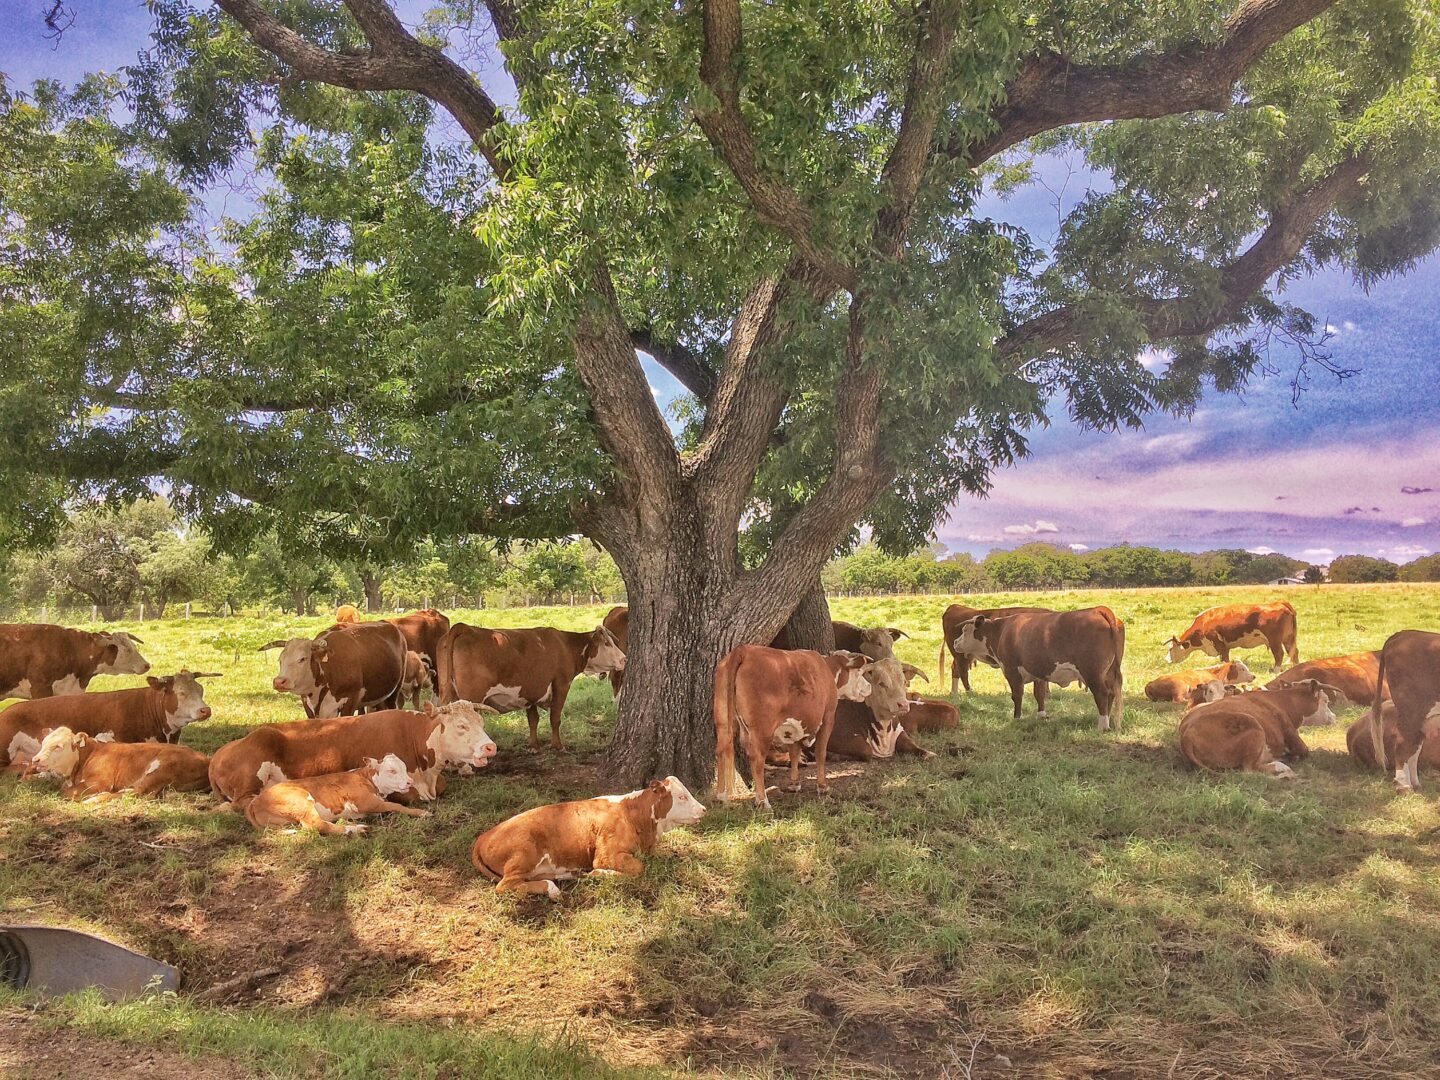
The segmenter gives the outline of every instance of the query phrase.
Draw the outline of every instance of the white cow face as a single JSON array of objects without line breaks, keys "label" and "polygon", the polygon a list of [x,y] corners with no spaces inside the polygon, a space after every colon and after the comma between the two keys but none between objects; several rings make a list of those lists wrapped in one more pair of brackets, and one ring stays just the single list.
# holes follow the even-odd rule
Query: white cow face
[{"label": "white cow face", "polygon": [[32,772],[67,780],[72,776],[78,764],[80,752],[87,738],[83,735],[77,734],[67,727],[61,726],[50,731],[41,742],[32,759],[29,767]]},{"label": "white cow face", "polygon": [[907,694],[907,681],[901,665],[897,660],[891,658],[870,663],[863,670],[871,688],[865,700],[873,713],[884,724],[889,725],[899,716],[908,712],[910,705]]},{"label": "white cow face", "polygon": [[382,797],[411,789],[413,783],[405,764],[397,755],[390,753],[378,761],[372,758],[366,758],[366,765],[373,770],[372,783],[376,790]]},{"label": "white cow face", "polygon": [[497,747],[485,731],[482,711],[495,712],[485,706],[462,700],[435,708],[428,702],[425,712],[439,722],[427,740],[427,745],[436,755],[437,763],[444,765],[483,767],[497,754]]},{"label": "white cow face", "polygon": [[693,824],[699,822],[707,812],[707,808],[696,799],[679,779],[673,775],[668,777],[662,782],[665,790],[669,792],[672,801],[670,810],[657,822],[660,831],[679,826]]},{"label": "white cow face", "polygon": [[982,618],[978,616],[961,624],[960,630],[953,643],[955,651],[961,655],[976,659],[993,660],[989,647],[979,633]]},{"label": "white cow face", "polygon": [[860,654],[837,649],[831,656],[843,659],[846,665],[836,674],[837,695],[840,699],[855,701],[864,701],[870,695],[872,687],[867,675],[870,664],[862,662],[867,659]]},{"label": "white cow face", "polygon": [[1172,636],[1167,642],[1166,660],[1170,663],[1179,663],[1193,651],[1192,647],[1181,642]]},{"label": "white cow face", "polygon": [[183,670],[175,675],[161,678],[151,677],[147,681],[153,689],[174,694],[175,706],[166,712],[167,726],[170,732],[177,732],[190,723],[209,719],[213,712],[204,699],[204,690],[198,679],[215,673],[193,673]]},{"label": "white cow face", "polygon": [[1191,699],[1192,704],[1203,704],[1218,701],[1225,697],[1227,693],[1223,681],[1213,679],[1200,685],[1192,692]]},{"label": "white cow face", "polygon": [[1230,669],[1227,681],[1232,684],[1246,684],[1254,681],[1255,677],[1253,673],[1243,661],[1238,659],[1230,661]]},{"label": "white cow face", "polygon": [[1330,695],[1313,683],[1311,683],[1315,696],[1315,707],[1313,711],[1303,716],[1301,720],[1301,726],[1326,726],[1334,724],[1337,719],[1330,707]]},{"label": "white cow face", "polygon": [[601,625],[593,634],[584,673],[590,675],[598,675],[624,671],[626,663],[626,655],[608,629]]},{"label": "white cow face", "polygon": [[272,682],[273,688],[279,692],[307,696],[319,690],[310,668],[315,642],[307,638],[293,638],[285,641],[278,641],[262,646],[262,650],[278,647],[282,649],[279,661],[279,672]]},{"label": "white cow face", "polygon": [[[96,670],[97,674],[114,675],[134,674],[139,675],[147,673],[150,669],[150,665],[140,653],[137,645],[144,643],[127,632],[118,631],[114,632],[102,632],[98,635],[101,645],[105,647],[106,652]],[[108,650],[112,645],[116,651],[112,660]]]}]

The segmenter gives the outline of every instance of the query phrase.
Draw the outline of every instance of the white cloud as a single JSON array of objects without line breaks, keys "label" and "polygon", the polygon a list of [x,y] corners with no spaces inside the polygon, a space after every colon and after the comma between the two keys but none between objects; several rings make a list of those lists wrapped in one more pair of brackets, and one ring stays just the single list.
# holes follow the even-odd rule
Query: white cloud
[{"label": "white cloud", "polygon": [[1329,558],[1335,556],[1335,551],[1330,548],[1309,548],[1301,552],[1302,556],[1309,558],[1313,560]]},{"label": "white cloud", "polygon": [[1415,527],[1422,526],[1427,524],[1427,519],[1419,517],[1407,517],[1401,523],[1401,527]]},{"label": "white cloud", "polygon": [[1173,358],[1173,351],[1166,349],[1158,349],[1152,346],[1147,346],[1138,353],[1137,359],[1146,370],[1153,371],[1162,371],[1168,367]]},{"label": "white cloud", "polygon": [[1068,545],[1071,550],[1078,553],[1090,550],[1088,545],[1081,543],[1072,543]]},{"label": "white cloud", "polygon": [[1406,562],[1430,554],[1432,549],[1416,545],[1399,545],[1399,546],[1377,549],[1377,555],[1398,562]]},{"label": "white cloud", "polygon": [[662,397],[662,393],[660,389],[652,385],[650,387],[652,394],[656,399],[660,399]]},{"label": "white cloud", "polygon": [[1033,525],[1027,524],[1009,525],[1004,527],[1004,533],[1008,535],[1032,535],[1044,533],[1058,533],[1059,529],[1054,523],[1037,519]]},{"label": "white cloud", "polygon": [[1266,546],[1262,545],[1246,549],[1249,553],[1260,556],[1268,555],[1276,553],[1275,549]]},{"label": "white cloud", "polygon": [[1183,453],[1192,449],[1198,445],[1201,437],[1198,433],[1191,431],[1172,433],[1153,437],[1143,442],[1143,450],[1148,454],[1165,453]]},{"label": "white cloud", "polygon": [[1347,332],[1355,332],[1358,328],[1357,324],[1350,320],[1345,320],[1342,324],[1343,329]]}]

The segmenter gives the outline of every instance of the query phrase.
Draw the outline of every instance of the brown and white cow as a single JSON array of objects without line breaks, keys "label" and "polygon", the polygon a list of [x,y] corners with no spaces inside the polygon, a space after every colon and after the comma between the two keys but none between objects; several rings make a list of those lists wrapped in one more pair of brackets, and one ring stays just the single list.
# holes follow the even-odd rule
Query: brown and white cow
[{"label": "brown and white cow", "polygon": [[1194,688],[1216,680],[1226,685],[1238,685],[1253,682],[1255,677],[1243,661],[1235,660],[1208,668],[1188,670],[1161,676],[1147,683],[1143,691],[1149,700],[1159,702],[1185,702]]},{"label": "brown and white cow", "polygon": [[272,641],[260,647],[260,652],[280,647],[279,671],[272,684],[275,691],[299,695],[308,717],[328,717],[353,715],[369,707],[394,708],[398,706],[405,669],[406,641],[400,629],[384,621],[332,626],[312,639],[298,638]]},{"label": "brown and white cow", "polygon": [[120,743],[175,742],[187,724],[208,719],[213,712],[205,702],[203,688],[197,680],[215,674],[182,671],[172,676],[149,677],[147,687],[45,698],[17,703],[0,713],[0,765],[20,765],[29,761],[49,732],[62,727],[93,736],[103,736]]},{"label": "brown and white cow", "polygon": [[1379,651],[1369,651],[1305,662],[1283,672],[1268,683],[1266,687],[1273,688],[1308,679],[1315,679],[1337,689],[1351,702],[1358,705],[1371,706],[1374,701],[1379,678]]},{"label": "brown and white cow", "polygon": [[[836,650],[855,652],[875,660],[894,656],[893,646],[895,641],[909,636],[903,631],[893,627],[863,628],[842,620],[832,620],[832,629]],[[788,628],[782,628],[771,642],[770,648],[788,650],[792,648]]]},{"label": "brown and white cow", "polygon": [[1298,663],[1297,626],[1295,609],[1287,600],[1264,604],[1237,604],[1210,608],[1197,615],[1187,630],[1167,641],[1167,660],[1177,664],[1192,652],[1198,651],[1228,662],[1231,649],[1267,646],[1271,652],[1275,670],[1279,670],[1287,651],[1292,664]]},{"label": "brown and white cow", "polygon": [[428,703],[422,713],[388,709],[359,716],[302,720],[263,726],[220,748],[211,758],[210,779],[215,793],[242,809],[252,796],[273,782],[349,771],[393,753],[404,762],[422,799],[434,798],[443,766],[485,766],[494,756],[497,748],[485,731],[482,712],[493,711],[464,700],[436,708]]},{"label": "brown and white cow", "polygon": [[141,796],[157,794],[167,789],[179,791],[209,791],[208,758],[202,753],[180,745],[114,742],[61,726],[45,735],[30,764],[26,774],[58,777],[62,782],[61,793],[73,801],[103,801],[127,791]]},{"label": "brown and white cow", "polygon": [[368,826],[353,823],[353,819],[374,814],[392,812],[414,817],[428,817],[430,812],[391,800],[390,796],[413,790],[414,783],[404,761],[393,752],[378,760],[371,757],[358,769],[271,784],[250,800],[244,811],[249,822],[258,829],[296,825],[327,835],[357,836],[365,834]]},{"label": "brown and white cow", "polygon": [[911,694],[909,698],[910,707],[906,715],[905,726],[907,730],[918,734],[958,727],[959,721],[959,710],[948,701]]},{"label": "brown and white cow", "polygon": [[47,624],[0,624],[0,698],[38,699],[84,692],[95,675],[146,674],[151,668],[136,646],[144,643],[129,632],[117,631],[88,632]]},{"label": "brown and white cow", "polygon": [[[887,760],[901,752],[931,757],[930,753],[914,743],[907,730],[912,703],[907,694],[903,667],[892,657],[873,662],[864,669],[871,688],[864,701],[839,700],[827,753],[829,757],[864,761]],[[788,764],[788,748],[772,747],[767,759],[771,765]],[[804,764],[815,761],[814,739],[804,739],[801,744]]]},{"label": "brown and white cow", "polygon": [[418,653],[429,667],[432,681],[436,678],[440,642],[451,627],[450,619],[437,609],[427,608],[404,615],[392,617],[383,620],[398,628],[405,637],[408,650]]},{"label": "brown and white cow", "polygon": [[[1419,790],[1418,764],[1424,745],[1440,727],[1440,633],[1404,629],[1388,638],[1381,651],[1377,681],[1377,695],[1368,717],[1376,759],[1393,758],[1395,784],[1403,791]],[[1395,739],[1387,754],[1382,724],[1381,703],[1388,694],[1395,707],[1393,730]]]},{"label": "brown and white cow", "polygon": [[334,618],[334,623],[338,625],[355,624],[361,621],[359,610],[353,605],[345,604],[337,607]]},{"label": "brown and white cow", "polygon": [[942,616],[942,636],[939,657],[937,678],[943,681],[946,651],[951,653],[951,696],[958,694],[958,685],[963,685],[967,693],[972,692],[969,675],[974,662],[978,661],[996,666],[984,653],[972,654],[961,650],[959,641],[961,625],[978,615],[1001,617],[1022,613],[1046,612],[1051,609],[1036,607],[1006,607],[990,609],[979,609],[963,605],[955,604],[948,607]]},{"label": "brown and white cow", "polygon": [[[1396,726],[1396,709],[1393,701],[1382,701],[1381,712],[1382,731],[1385,747],[1385,755],[1383,764],[1377,759],[1370,729],[1370,715],[1368,711],[1355,720],[1346,731],[1347,752],[1362,766],[1368,769],[1380,768],[1389,775],[1396,770],[1394,748],[1398,733]],[[1424,740],[1417,766],[1417,770],[1432,771],[1440,768],[1440,737]]]},{"label": "brown and white cow", "polygon": [[699,822],[707,811],[677,777],[670,776],[634,792],[536,807],[510,818],[481,834],[472,845],[472,862],[480,873],[497,884],[496,892],[544,893],[554,900],[561,894],[556,882],[573,879],[588,872],[640,876],[646,867],[638,856],[652,851],[659,836],[672,828]]},{"label": "brown and white cow", "polygon": [[1123,685],[1124,625],[1109,608],[1100,606],[1068,612],[1023,612],[1002,616],[978,614],[963,622],[956,637],[956,650],[1000,667],[1011,689],[1015,720],[1020,718],[1026,683],[1032,683],[1039,716],[1045,718],[1048,682],[1063,686],[1078,681],[1090,690],[1099,714],[1099,730],[1109,730],[1112,720],[1118,730],[1123,718]]},{"label": "brown and white cow", "polygon": [[427,690],[433,690],[433,683],[429,669],[423,657],[415,651],[407,651],[405,666],[399,697],[400,705],[410,700],[412,709],[419,710],[422,693]]},{"label": "brown and white cow", "polygon": [[1298,733],[1301,726],[1334,724],[1335,718],[1329,707],[1329,693],[1319,682],[1309,680],[1279,689],[1227,695],[1216,701],[1194,707],[1182,719],[1179,726],[1179,745],[1182,756],[1193,766],[1212,771],[1229,770],[1259,771],[1277,779],[1293,778],[1294,772],[1282,758],[1300,760],[1310,752]]},{"label": "brown and white cow", "polygon": [[564,750],[560,735],[561,713],[572,682],[581,674],[598,675],[624,671],[625,655],[608,629],[601,626],[590,632],[569,632],[546,627],[502,630],[480,628],[461,623],[453,625],[440,646],[438,692],[442,703],[460,698],[482,702],[499,712],[525,708],[529,723],[529,747],[533,752],[539,749],[538,731],[539,707],[548,706],[552,749]]},{"label": "brown and white cow", "polygon": [[790,779],[784,790],[800,791],[799,769],[805,740],[814,739],[818,791],[827,793],[826,759],[839,699],[863,701],[872,689],[865,673],[872,661],[857,653],[839,652],[824,656],[809,650],[780,650],[754,645],[740,645],[717,666],[714,691],[714,718],[716,733],[716,799],[725,804],[731,799],[737,738],[749,764],[758,809],[770,809],[765,780],[765,763],[772,748],[786,749],[790,756]]},{"label": "brown and white cow", "polygon": [[[628,605],[618,605],[611,608],[602,621],[602,625],[610,632],[621,652],[628,654]],[[613,697],[618,699],[624,683],[624,667],[600,677],[609,679]]]}]

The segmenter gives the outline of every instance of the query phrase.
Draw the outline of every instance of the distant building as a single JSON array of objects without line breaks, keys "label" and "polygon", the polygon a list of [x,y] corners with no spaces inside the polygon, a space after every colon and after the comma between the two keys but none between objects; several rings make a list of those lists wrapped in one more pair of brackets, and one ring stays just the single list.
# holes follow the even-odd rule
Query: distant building
[{"label": "distant building", "polygon": [[1283,585],[1296,585],[1305,584],[1301,578],[1291,576],[1289,577],[1283,577],[1271,580],[1267,584],[1272,586]]}]

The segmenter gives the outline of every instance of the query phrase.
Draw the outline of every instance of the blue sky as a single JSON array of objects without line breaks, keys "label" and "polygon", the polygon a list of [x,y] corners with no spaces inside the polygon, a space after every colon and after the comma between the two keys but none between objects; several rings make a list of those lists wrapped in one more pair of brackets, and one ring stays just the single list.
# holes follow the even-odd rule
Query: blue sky
[{"label": "blue sky", "polygon": [[[1294,357],[1276,354],[1281,377],[1258,380],[1243,397],[1209,396],[1189,422],[1159,417],[1143,431],[1109,435],[1080,431],[1057,409],[1052,426],[1033,435],[1029,459],[997,475],[989,498],[960,500],[938,538],[956,550],[984,551],[1037,539],[1089,549],[1121,541],[1197,550],[1220,546],[1282,551],[1317,563],[1353,551],[1404,561],[1440,548],[1440,257],[1434,255],[1405,278],[1380,283],[1368,295],[1341,272],[1327,272],[1292,285],[1286,296],[1333,327],[1331,350],[1338,365],[1360,371],[1342,384],[1321,372],[1297,404],[1292,403],[1288,373]],[[0,69],[15,86],[43,76],[69,81],[90,70],[116,70],[146,46],[150,17],[139,0],[71,0],[77,20],[57,45],[44,39],[45,0],[7,0],[0,8]],[[1085,177],[1052,160],[1040,172],[1045,183],[982,205],[984,213],[1023,226],[1041,241],[1055,233],[1055,191],[1067,207],[1084,194]],[[669,401],[680,389],[662,369],[646,363],[659,399]],[[510,98],[497,65],[481,74],[499,98]],[[401,12],[417,17],[425,3],[406,0]]]}]

